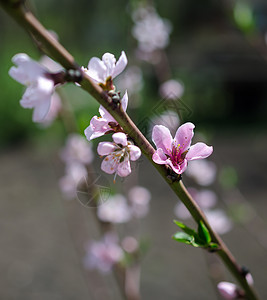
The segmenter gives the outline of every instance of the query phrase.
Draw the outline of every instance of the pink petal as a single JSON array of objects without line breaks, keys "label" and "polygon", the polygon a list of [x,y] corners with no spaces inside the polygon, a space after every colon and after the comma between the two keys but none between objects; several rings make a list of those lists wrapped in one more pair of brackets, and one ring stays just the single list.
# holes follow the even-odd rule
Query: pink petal
[{"label": "pink petal", "polygon": [[99,112],[102,118],[107,120],[109,122],[114,122],[118,123],[117,122],[107,110],[101,105],[99,108]]},{"label": "pink petal", "polygon": [[128,104],[128,95],[127,91],[126,91],[122,99],[121,100],[121,106],[123,111],[126,111]]},{"label": "pink petal", "polygon": [[109,142],[101,142],[98,144],[97,151],[99,155],[107,155],[113,152],[116,148],[116,147],[113,143]]},{"label": "pink petal", "polygon": [[105,81],[109,76],[113,76],[113,72],[115,68],[115,64],[116,60],[114,55],[110,53],[106,53],[102,56],[102,60],[106,67]]},{"label": "pink petal", "polygon": [[121,163],[118,166],[117,172],[120,177],[124,177],[128,176],[131,172],[131,168],[129,159],[128,158],[124,158],[126,159]]},{"label": "pink petal", "polygon": [[121,144],[123,146],[127,146],[128,142],[127,144],[127,138],[126,134],[125,134],[121,132],[117,132],[119,133],[114,133],[112,136],[113,141],[118,144]]},{"label": "pink petal", "polygon": [[186,170],[187,166],[187,160],[185,159],[181,164],[177,165],[173,165],[173,164],[170,159],[169,161],[168,159],[167,163],[173,170],[175,172],[178,174],[181,174]]},{"label": "pink petal", "polygon": [[193,138],[194,133],[193,130],[195,127],[194,123],[188,122],[179,127],[175,135],[174,143],[176,145],[180,144],[180,148],[181,152],[183,152],[187,150],[190,147],[192,138]]},{"label": "pink petal", "polygon": [[141,154],[141,152],[140,148],[134,145],[129,145],[128,147],[130,151],[130,160],[135,161],[140,158]]},{"label": "pink petal", "polygon": [[95,57],[91,58],[88,65],[88,69],[86,72],[91,78],[98,82],[100,82],[105,83],[106,77],[105,78],[106,72],[106,67],[104,63],[99,58]]},{"label": "pink petal", "polygon": [[16,54],[14,57],[13,55],[12,62],[17,65],[21,65],[23,63],[31,61],[31,59],[27,54],[23,53],[20,53]]},{"label": "pink petal", "polygon": [[186,156],[186,159],[189,160],[193,160],[202,159],[206,158],[211,155],[213,151],[213,147],[212,146],[208,146],[204,143],[200,142],[198,143],[197,143],[191,147],[190,147],[189,151]]},{"label": "pink petal", "polygon": [[111,155],[109,155],[102,161],[101,165],[101,169],[105,172],[109,174],[113,174],[117,169],[118,167],[118,163],[116,159],[115,161],[113,155],[109,154]]},{"label": "pink petal", "polygon": [[164,153],[170,153],[172,145],[172,141],[173,141],[171,134],[168,128],[162,125],[158,125],[154,126],[152,134],[152,139],[158,150],[160,148],[162,149]]},{"label": "pink petal", "polygon": [[152,159],[155,163],[160,164],[167,164],[167,160],[168,160],[166,156],[161,148],[159,148],[159,150],[158,148],[154,154],[153,153]]},{"label": "pink petal", "polygon": [[48,99],[49,100],[44,100],[38,103],[39,104],[35,106],[33,114],[33,121],[36,122],[42,122],[45,117],[47,114],[49,110],[51,101]]},{"label": "pink petal", "polygon": [[114,78],[118,75],[124,70],[126,66],[128,61],[127,62],[127,58],[126,55],[124,51],[123,50],[119,59],[116,64],[112,74],[112,78]]}]

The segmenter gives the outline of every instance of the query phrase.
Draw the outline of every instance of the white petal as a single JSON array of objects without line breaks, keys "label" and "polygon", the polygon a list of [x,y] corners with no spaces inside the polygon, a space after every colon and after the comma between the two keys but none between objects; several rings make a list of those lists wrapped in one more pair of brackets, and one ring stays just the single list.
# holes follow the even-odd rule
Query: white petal
[{"label": "white petal", "polygon": [[120,177],[124,177],[128,176],[131,172],[131,168],[129,159],[128,158],[124,158],[126,159],[121,163],[118,166],[117,172]]},{"label": "white petal", "polygon": [[133,161],[135,161],[140,158],[141,154],[141,152],[140,148],[134,145],[129,145],[128,147],[130,151],[130,159]]},{"label": "white petal", "polygon": [[126,111],[128,104],[128,95],[127,91],[126,91],[122,99],[121,100],[121,106],[123,111]]},{"label": "white petal", "polygon": [[119,133],[114,133],[112,136],[113,139],[115,143],[120,144],[123,146],[127,146],[127,138],[126,134],[125,134],[121,132],[117,132]]},{"label": "white petal", "polygon": [[118,75],[124,70],[126,66],[128,61],[127,62],[127,58],[126,55],[124,51],[122,51],[121,55],[118,61],[117,62],[112,74],[111,74],[113,79],[114,78]]},{"label": "white petal", "polygon": [[34,109],[33,116],[33,121],[36,122],[42,122],[45,117],[47,114],[49,110],[51,101],[49,100],[51,99],[46,99],[37,104]]},{"label": "white petal", "polygon": [[95,57],[94,57],[90,59],[88,66],[88,70],[86,71],[85,72],[93,79],[98,82],[100,82],[104,83],[106,79],[106,73],[107,69],[105,65],[99,58]]},{"label": "white petal", "polygon": [[98,144],[97,151],[99,155],[107,155],[113,152],[116,148],[116,147],[113,143],[109,142],[101,142]]},{"label": "white petal", "polygon": [[106,78],[113,75],[113,72],[115,68],[115,64],[116,60],[113,54],[109,53],[105,53],[102,57],[102,60],[106,67]]},{"label": "white petal", "polygon": [[102,161],[101,165],[101,169],[105,172],[109,174],[112,174],[117,170],[118,166],[118,161],[114,159],[115,158],[111,155],[109,155]]}]

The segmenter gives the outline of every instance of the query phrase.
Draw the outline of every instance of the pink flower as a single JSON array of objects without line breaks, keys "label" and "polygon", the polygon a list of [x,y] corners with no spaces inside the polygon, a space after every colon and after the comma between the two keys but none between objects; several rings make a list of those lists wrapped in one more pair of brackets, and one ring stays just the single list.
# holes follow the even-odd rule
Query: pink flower
[{"label": "pink flower", "polygon": [[187,162],[191,160],[202,159],[208,157],[213,151],[213,147],[207,145],[203,143],[197,143],[191,147],[191,142],[193,135],[194,124],[189,122],[180,126],[176,132],[174,140],[172,137],[170,132],[168,128],[162,125],[158,125],[154,126],[152,134],[152,139],[155,144],[157,149],[152,158],[155,163],[160,164],[166,164],[170,166],[176,174],[182,174],[186,170],[187,166]]},{"label": "pink flower", "polygon": [[12,66],[9,71],[9,75],[14,79],[27,87],[25,92],[20,102],[21,106],[25,108],[34,108],[33,117],[33,122],[41,122],[45,117],[49,110],[51,99],[54,89],[54,83],[53,79],[49,77],[49,73],[47,69],[31,59],[28,55],[21,53],[16,55],[12,59],[13,63],[17,65],[17,67]]},{"label": "pink flower", "polygon": [[113,133],[112,137],[114,142],[100,142],[97,149],[99,155],[107,155],[103,161],[102,160],[101,168],[105,173],[111,174],[115,173],[122,177],[128,176],[131,172],[130,160],[135,161],[141,156],[141,150],[136,146],[127,141],[127,137],[123,132]]},{"label": "pink flower", "polygon": [[90,269],[95,269],[103,273],[107,273],[110,272],[114,264],[118,263],[123,257],[123,251],[119,245],[118,246],[118,241],[117,237],[113,234],[109,233],[104,236],[102,240],[98,241],[94,241],[88,244],[86,251],[87,251],[86,255],[84,259],[84,264],[85,268]]},{"label": "pink flower", "polygon": [[124,51],[122,51],[120,56],[117,62],[116,63],[116,59],[114,55],[110,53],[106,53],[102,56],[102,60],[96,57],[91,58],[88,65],[88,69],[86,70],[85,68],[85,72],[94,80],[98,83],[106,84],[107,80],[111,78],[112,79],[113,79],[122,72],[125,68],[127,64],[127,59],[126,55]]},{"label": "pink flower", "polygon": [[222,295],[224,299],[232,300],[234,299],[238,299],[239,295],[238,289],[236,285],[232,283],[228,282],[220,282],[217,286],[218,289],[220,294]]},{"label": "pink flower", "polygon": [[[100,117],[95,116],[91,119],[90,124],[85,130],[84,132],[86,137],[89,141],[93,139],[101,136],[109,132],[114,132],[119,125],[117,121],[113,118],[103,106],[100,106],[99,110],[100,116]],[[121,101],[121,106],[123,111],[126,111],[128,103],[128,96],[127,91],[126,91]]]},{"label": "pink flower", "polygon": [[184,87],[179,81],[175,80],[169,80],[165,82],[160,86],[159,92],[162,97],[166,99],[170,99],[175,100],[179,98],[183,95],[184,91]]}]

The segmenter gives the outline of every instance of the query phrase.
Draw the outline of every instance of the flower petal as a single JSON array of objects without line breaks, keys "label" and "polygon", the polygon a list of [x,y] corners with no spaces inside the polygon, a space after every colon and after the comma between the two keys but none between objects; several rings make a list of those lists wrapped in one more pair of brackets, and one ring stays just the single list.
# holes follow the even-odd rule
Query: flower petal
[{"label": "flower petal", "polygon": [[168,160],[166,156],[161,148],[160,148],[156,150],[152,157],[152,159],[155,163],[160,164],[167,164],[167,160]]},{"label": "flower petal", "polygon": [[127,138],[126,134],[125,134],[121,132],[116,132],[118,133],[114,133],[112,136],[113,141],[117,144],[121,144],[123,146],[127,146]]},{"label": "flower petal", "polygon": [[173,141],[171,134],[168,128],[162,125],[158,125],[154,126],[152,134],[152,139],[158,150],[160,148],[162,149],[164,153],[170,153],[172,145],[172,141]]},{"label": "flower petal", "polygon": [[123,111],[126,111],[128,104],[128,95],[127,91],[126,91],[122,99],[121,100],[121,106]]},{"label": "flower petal", "polygon": [[49,110],[51,101],[48,99],[49,100],[44,100],[38,103],[34,108],[33,117],[33,121],[36,122],[42,122],[45,117],[47,114]]},{"label": "flower petal", "polygon": [[114,78],[118,75],[124,70],[126,66],[128,61],[127,62],[127,58],[126,55],[124,51],[123,52],[122,50],[121,55],[118,60],[113,71],[111,75],[112,75],[112,78]]},{"label": "flower petal", "polygon": [[98,82],[100,82],[105,83],[106,77],[106,71],[107,69],[103,61],[96,57],[94,57],[90,59],[88,66],[88,70],[86,71],[85,72],[93,79]]},{"label": "flower petal", "polygon": [[107,155],[113,152],[116,148],[116,147],[113,143],[109,142],[101,142],[98,144],[97,151],[99,155]]},{"label": "flower petal", "polygon": [[99,108],[99,112],[102,118],[107,120],[109,122],[114,122],[118,123],[117,122],[107,110],[101,105]]},{"label": "flower petal", "polygon": [[114,55],[110,53],[106,53],[102,56],[102,60],[106,67],[105,81],[109,76],[113,76],[113,72],[115,68],[115,66],[116,60]]},{"label": "flower petal", "polygon": [[187,150],[190,147],[192,138],[193,138],[194,133],[193,130],[195,127],[194,123],[188,122],[180,126],[176,132],[174,141],[175,145],[181,144],[180,145],[180,149],[181,153],[182,153]]},{"label": "flower petal", "polygon": [[114,159],[113,155],[111,154],[106,157],[105,158],[102,162],[101,165],[101,169],[105,172],[109,174],[112,174],[117,170],[118,166],[118,161]]},{"label": "flower petal", "polygon": [[206,158],[211,155],[213,151],[213,147],[212,146],[208,146],[204,143],[200,142],[198,143],[197,143],[191,147],[190,147],[189,151],[186,156],[186,159],[189,160],[193,160],[202,159]]},{"label": "flower petal", "polygon": [[134,145],[129,145],[128,147],[130,151],[130,160],[135,161],[140,158],[141,154],[141,152],[140,148]]},{"label": "flower petal", "polygon": [[120,177],[124,177],[128,176],[131,172],[131,168],[129,159],[128,158],[124,158],[126,159],[121,163],[118,166],[117,173]]}]

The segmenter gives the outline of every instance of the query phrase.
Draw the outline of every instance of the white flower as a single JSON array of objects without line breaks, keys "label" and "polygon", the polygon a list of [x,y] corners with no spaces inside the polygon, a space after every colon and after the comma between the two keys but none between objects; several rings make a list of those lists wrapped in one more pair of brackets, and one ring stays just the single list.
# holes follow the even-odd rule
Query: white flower
[{"label": "white flower", "polygon": [[131,208],[133,216],[137,217],[138,218],[142,218],[146,216],[149,211],[149,204],[151,197],[149,190],[143,187],[139,186],[134,186],[136,187],[131,188],[128,195],[131,206]]},{"label": "white flower", "polygon": [[126,55],[124,51],[122,51],[121,55],[117,62],[116,63],[116,59],[114,55],[110,53],[106,53],[102,56],[102,60],[96,57],[91,58],[88,65],[88,69],[86,70],[85,68],[85,72],[94,80],[98,83],[106,84],[107,78],[108,80],[111,76],[111,79],[113,79],[122,72],[125,68],[127,64],[127,59]]},{"label": "white flower", "polygon": [[59,185],[62,192],[67,199],[71,199],[75,197],[76,195],[78,185],[81,181],[81,180],[85,179],[87,175],[87,171],[84,165],[79,163],[71,163],[66,166],[66,175],[59,180]]},{"label": "white flower", "polygon": [[12,59],[13,63],[17,65],[17,67],[12,66],[9,71],[9,75],[14,79],[27,87],[25,92],[20,102],[21,106],[25,108],[34,108],[33,117],[33,122],[41,122],[45,117],[49,110],[51,99],[54,89],[54,82],[52,78],[49,78],[49,73],[47,69],[46,69],[38,63],[32,60],[28,55],[22,53],[15,55]]},{"label": "white flower", "polygon": [[104,236],[102,240],[98,241],[94,241],[88,244],[86,251],[86,255],[84,259],[84,264],[85,268],[90,269],[95,269],[103,273],[107,273],[110,272],[114,264],[118,263],[123,257],[123,251],[118,244],[118,238],[113,234],[109,233]]},{"label": "white flower", "polygon": [[133,19],[135,23],[134,28],[133,26],[132,32],[133,36],[137,39],[139,48],[145,52],[151,52],[158,49],[163,49],[168,45],[169,41],[169,35],[171,31],[171,25],[169,21],[161,18],[152,7],[148,7],[146,8],[140,8],[135,11],[133,15]]},{"label": "white flower", "polygon": [[165,99],[171,99],[175,100],[179,98],[183,95],[184,91],[184,87],[179,81],[175,80],[172,79],[165,82],[160,85],[159,92],[162,98],[163,97]]},{"label": "white flower", "polygon": [[193,178],[197,183],[203,186],[207,186],[211,184],[215,181],[216,177],[217,170],[216,166],[213,162],[205,160],[197,160],[199,161],[194,161],[189,165],[187,170],[186,175]]},{"label": "white flower", "polygon": [[115,223],[124,223],[128,222],[131,218],[131,215],[130,208],[127,203],[127,201],[125,197],[119,194],[112,196],[105,203],[98,207],[97,213],[98,217],[101,221]]},{"label": "white flower", "polygon": [[225,281],[221,282],[217,285],[217,286],[219,293],[224,297],[222,298],[230,300],[237,299],[239,295],[238,288],[235,284],[228,282],[223,282]]},{"label": "white flower", "polygon": [[62,148],[61,154],[61,158],[64,162],[68,164],[74,162],[76,162],[84,164],[88,164],[92,162],[94,157],[92,149],[91,144],[86,141],[81,135],[77,134],[71,134],[70,136],[69,134],[66,144],[66,145],[63,150]]},{"label": "white flower", "polygon": [[114,142],[100,142],[97,149],[98,154],[102,156],[107,155],[102,162],[101,169],[105,172],[109,174],[113,174],[114,173],[119,175],[120,177],[124,177],[128,176],[131,172],[130,160],[135,161],[141,156],[141,152],[140,148],[127,141],[127,137],[123,132],[113,133],[112,137]]},{"label": "white flower", "polygon": [[223,210],[219,209],[214,209],[216,210],[204,210],[204,212],[207,218],[209,223],[210,223],[212,228],[218,233],[222,235],[228,232],[232,229],[233,225],[231,221],[227,216]]},{"label": "white flower", "polygon": [[[96,116],[95,116],[91,119],[90,124],[84,131],[84,133],[86,137],[89,141],[95,138],[102,136],[108,132],[113,132],[114,128],[118,127],[118,123],[109,113],[102,105],[99,108],[100,117]],[[121,100],[121,107],[123,111],[126,111],[128,103],[128,97],[127,90]]]}]

